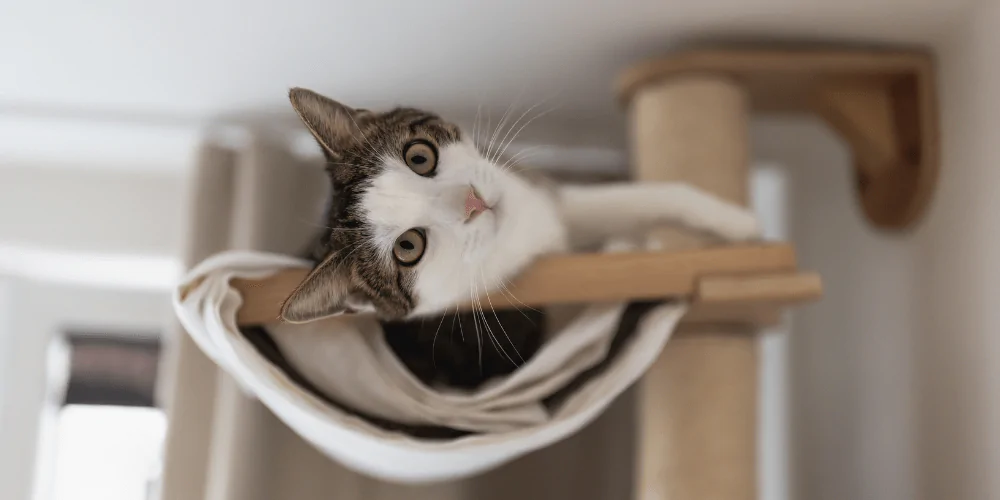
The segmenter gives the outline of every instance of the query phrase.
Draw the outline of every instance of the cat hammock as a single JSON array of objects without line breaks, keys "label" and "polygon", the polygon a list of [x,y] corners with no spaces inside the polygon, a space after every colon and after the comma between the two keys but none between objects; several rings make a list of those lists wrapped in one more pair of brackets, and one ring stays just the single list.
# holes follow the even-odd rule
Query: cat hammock
[{"label": "cat hammock", "polygon": [[[936,180],[938,163],[937,122],[932,61],[921,51],[854,49],[715,49],[688,50],[631,68],[618,82],[619,99],[628,109],[633,168],[637,181],[681,181],[744,205],[747,201],[748,123],[750,112],[817,114],[845,139],[854,155],[858,199],[869,222],[882,230],[897,231],[910,227],[925,210]],[[822,286],[818,274],[799,270],[793,246],[785,244],[718,246],[676,230],[664,230],[652,236],[671,251],[564,255],[542,258],[515,280],[510,290],[516,302],[499,293],[488,298],[495,308],[542,305],[679,299],[689,305],[681,321],[694,334],[681,336],[670,342],[648,372],[639,392],[640,411],[636,489],[657,498],[755,498],[756,358],[752,332],[777,321],[783,309],[820,298]],[[241,299],[234,321],[241,326],[278,323],[280,305],[308,271],[302,267],[282,270],[263,277],[235,278],[229,283]]]}]

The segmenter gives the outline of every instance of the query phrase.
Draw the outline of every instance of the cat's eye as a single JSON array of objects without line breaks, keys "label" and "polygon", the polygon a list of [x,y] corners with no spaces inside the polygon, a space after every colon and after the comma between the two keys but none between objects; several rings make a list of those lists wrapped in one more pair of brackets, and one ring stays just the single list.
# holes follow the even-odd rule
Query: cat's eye
[{"label": "cat's eye", "polygon": [[401,265],[408,266],[412,266],[418,263],[424,254],[426,246],[426,236],[423,230],[417,229],[410,229],[398,237],[394,243],[393,252],[394,257]]},{"label": "cat's eye", "polygon": [[434,145],[427,141],[418,139],[407,144],[403,151],[403,156],[408,167],[414,172],[422,176],[428,176],[434,173],[437,165],[438,157],[437,150]]}]

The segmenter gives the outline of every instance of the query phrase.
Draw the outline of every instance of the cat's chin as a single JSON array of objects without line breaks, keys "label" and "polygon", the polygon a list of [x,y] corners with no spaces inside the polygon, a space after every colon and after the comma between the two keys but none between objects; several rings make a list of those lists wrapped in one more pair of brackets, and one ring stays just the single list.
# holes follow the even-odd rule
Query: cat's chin
[{"label": "cat's chin", "polygon": [[505,282],[509,283],[526,265],[515,266],[513,262],[499,268],[484,262],[476,263],[472,268],[481,270],[476,273],[467,268],[456,281],[449,285],[447,294],[443,289],[423,291],[416,293],[416,305],[407,318],[416,318],[437,315],[453,312],[473,301],[472,292],[473,287],[478,291],[476,298],[485,307],[490,307],[485,294],[499,293],[503,288]]}]

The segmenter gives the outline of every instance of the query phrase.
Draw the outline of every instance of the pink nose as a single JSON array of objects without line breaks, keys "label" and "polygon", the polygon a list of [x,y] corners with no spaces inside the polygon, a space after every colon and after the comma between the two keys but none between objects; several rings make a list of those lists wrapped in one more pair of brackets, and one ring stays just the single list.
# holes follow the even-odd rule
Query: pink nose
[{"label": "pink nose", "polygon": [[479,195],[474,188],[470,188],[468,191],[465,202],[465,214],[467,220],[476,214],[488,210],[489,208]]}]

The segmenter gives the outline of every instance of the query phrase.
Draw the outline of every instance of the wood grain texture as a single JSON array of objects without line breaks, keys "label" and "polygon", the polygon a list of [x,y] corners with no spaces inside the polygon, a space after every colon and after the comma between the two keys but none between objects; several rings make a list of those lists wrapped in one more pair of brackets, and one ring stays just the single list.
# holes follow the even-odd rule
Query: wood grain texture
[{"label": "wood grain texture", "polygon": [[[694,298],[699,288],[699,279],[705,276],[731,276],[730,284],[739,282],[738,276],[775,275],[795,274],[796,259],[793,247],[786,244],[763,244],[750,246],[725,247],[673,252],[606,253],[551,256],[541,259],[515,279],[509,288],[511,296],[497,291],[480,300],[497,308],[537,307],[547,305],[622,301],[627,300],[653,300],[674,297]],[[289,269],[260,280],[235,279],[230,283],[242,296],[243,304],[236,316],[239,325],[249,325],[279,321],[281,304],[308,273],[306,269]],[[709,285],[713,291],[724,285]],[[788,297],[789,301],[796,302],[795,297]]]},{"label": "wood grain texture", "polygon": [[816,273],[776,273],[767,274],[736,276],[713,276],[703,277],[699,280],[694,296],[694,301],[703,304],[715,304],[780,303],[787,300],[796,302],[817,299],[822,295],[822,284],[820,276]]}]

